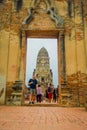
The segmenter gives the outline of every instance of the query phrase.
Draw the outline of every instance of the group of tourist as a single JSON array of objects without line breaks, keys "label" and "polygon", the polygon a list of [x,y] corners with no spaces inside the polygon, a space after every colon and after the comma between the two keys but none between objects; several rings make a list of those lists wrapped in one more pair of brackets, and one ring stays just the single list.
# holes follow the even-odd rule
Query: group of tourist
[{"label": "group of tourist", "polygon": [[40,84],[38,84],[38,82],[35,76],[34,74],[33,77],[29,80],[28,84],[29,88],[29,104],[34,104],[36,100],[37,104],[38,102],[41,103],[45,98],[45,101],[48,101],[49,103],[53,102],[57,102],[58,96],[59,96],[58,93],[58,88],[54,88],[51,83],[48,83],[45,93],[43,93],[42,88]]}]

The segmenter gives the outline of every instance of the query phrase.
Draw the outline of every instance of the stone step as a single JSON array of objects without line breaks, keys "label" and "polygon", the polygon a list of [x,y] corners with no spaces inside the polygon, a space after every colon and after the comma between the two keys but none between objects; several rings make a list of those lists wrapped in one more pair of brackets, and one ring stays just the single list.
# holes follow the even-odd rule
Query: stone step
[{"label": "stone step", "polygon": [[35,106],[40,107],[60,107],[60,104],[56,103],[57,104],[49,103],[50,104],[46,103],[41,104],[43,103],[36,103],[34,104],[23,104],[23,106],[26,106],[37,107]]}]

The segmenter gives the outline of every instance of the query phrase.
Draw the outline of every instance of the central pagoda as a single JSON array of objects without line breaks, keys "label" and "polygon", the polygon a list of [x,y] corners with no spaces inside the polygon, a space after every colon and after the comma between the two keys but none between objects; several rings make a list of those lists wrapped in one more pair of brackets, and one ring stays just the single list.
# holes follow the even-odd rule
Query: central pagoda
[{"label": "central pagoda", "polygon": [[37,77],[37,81],[38,79],[39,85],[40,83],[44,91],[46,88],[48,83],[51,83],[52,85],[53,81],[53,77],[52,70],[50,68],[50,64],[49,59],[50,59],[47,51],[43,46],[39,51],[38,53],[36,65],[36,70],[35,68],[34,73]]}]

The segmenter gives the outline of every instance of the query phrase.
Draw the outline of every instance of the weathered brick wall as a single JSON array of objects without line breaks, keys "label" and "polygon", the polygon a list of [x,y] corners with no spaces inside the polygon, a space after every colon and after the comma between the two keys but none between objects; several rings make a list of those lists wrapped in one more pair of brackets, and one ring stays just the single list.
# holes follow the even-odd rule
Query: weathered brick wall
[{"label": "weathered brick wall", "polygon": [[10,31],[9,33],[10,29],[9,27],[10,23],[9,25],[10,21],[10,17],[11,5],[10,3],[8,4],[8,3],[3,6],[3,4],[0,4],[0,104],[3,104],[5,101],[5,92],[6,88],[7,74],[8,74],[7,72],[9,56],[9,44],[10,40],[9,37]]}]

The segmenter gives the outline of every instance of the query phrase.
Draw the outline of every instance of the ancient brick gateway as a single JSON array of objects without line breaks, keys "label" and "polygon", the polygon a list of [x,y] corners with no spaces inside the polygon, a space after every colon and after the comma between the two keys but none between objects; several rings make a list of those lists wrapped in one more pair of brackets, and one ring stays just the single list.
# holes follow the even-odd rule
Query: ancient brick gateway
[{"label": "ancient brick gateway", "polygon": [[[60,105],[67,106],[82,106],[86,105],[87,99],[87,1],[85,0],[60,0],[37,0],[33,0],[31,4],[31,0],[18,0],[20,1],[13,0],[15,1],[9,0],[2,0],[0,3],[0,62],[0,104],[10,104],[19,105],[23,104],[23,100],[25,87],[25,77],[26,61],[25,56],[26,58],[26,47],[27,49],[26,42],[27,38],[57,38],[58,40],[58,45],[59,61],[58,59],[59,70],[58,75],[59,73],[59,90],[60,96],[59,101]],[[17,91],[17,93],[13,92],[12,86],[15,85],[15,82],[21,85],[22,89]],[[18,99],[16,100],[18,101],[12,102],[12,99],[15,95],[15,93]]]}]

